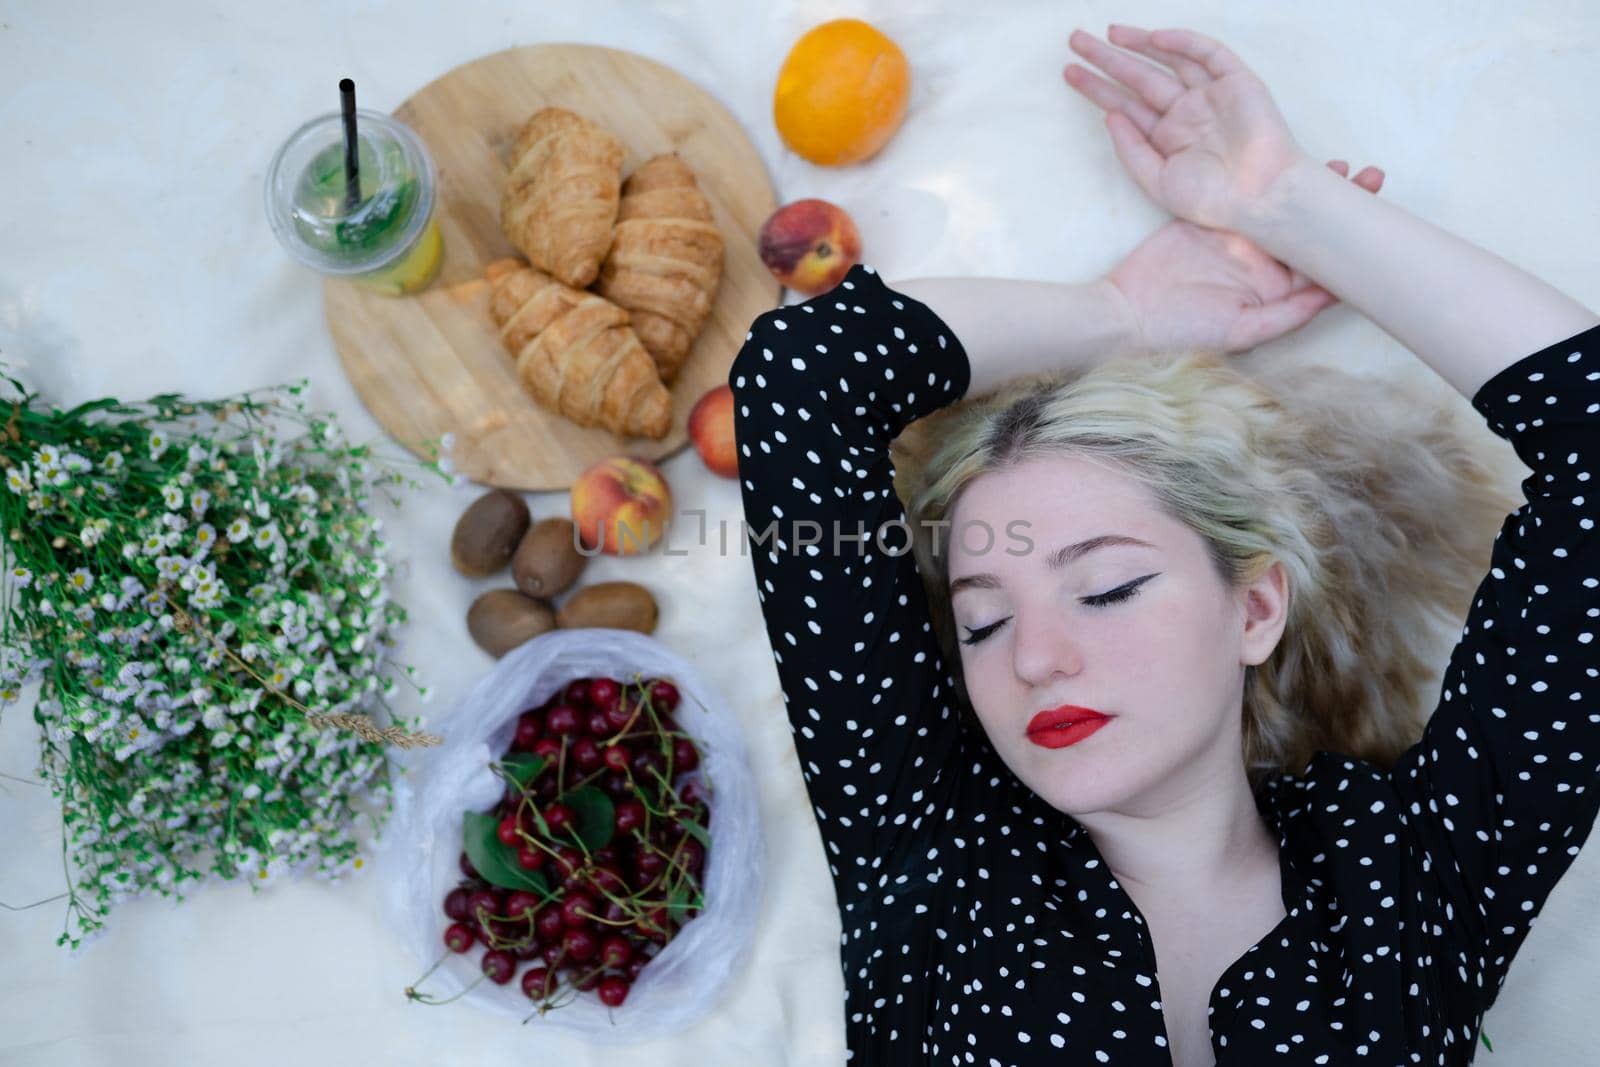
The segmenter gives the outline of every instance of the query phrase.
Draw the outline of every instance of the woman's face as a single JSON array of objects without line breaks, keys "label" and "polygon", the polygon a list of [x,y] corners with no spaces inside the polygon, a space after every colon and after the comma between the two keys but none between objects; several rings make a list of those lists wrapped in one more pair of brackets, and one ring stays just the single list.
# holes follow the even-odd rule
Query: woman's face
[{"label": "woman's face", "polygon": [[[947,531],[952,602],[968,695],[996,751],[1021,780],[1055,808],[1073,815],[1104,810],[1155,814],[1221,774],[1242,775],[1242,702],[1245,665],[1263,662],[1281,636],[1285,602],[1280,564],[1245,591],[1230,591],[1216,572],[1199,535],[1162,512],[1142,484],[1084,459],[1054,457],[1034,460],[977,477],[960,496]],[[1066,747],[1046,747],[1029,738],[1029,725],[1038,713],[1067,705],[1089,708],[1111,717],[1098,729]],[[1142,542],[1079,547],[1105,536]]]}]

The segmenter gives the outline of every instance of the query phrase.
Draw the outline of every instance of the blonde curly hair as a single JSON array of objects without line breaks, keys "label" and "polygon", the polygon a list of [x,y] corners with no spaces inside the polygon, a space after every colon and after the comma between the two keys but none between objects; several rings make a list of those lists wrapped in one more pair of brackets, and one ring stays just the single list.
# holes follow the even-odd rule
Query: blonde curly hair
[{"label": "blonde curly hair", "polygon": [[[898,461],[896,475],[938,635],[967,714],[971,714],[947,591],[947,549],[935,552],[934,524],[948,520],[963,489],[979,475],[1042,455],[1071,455],[1107,466],[1146,485],[1165,512],[1199,534],[1219,575],[1234,589],[1255,579],[1278,559],[1287,571],[1289,606],[1284,635],[1266,662],[1247,669],[1243,706],[1243,759],[1252,788],[1270,773],[1300,771],[1319,749],[1349,754],[1387,769],[1420,735],[1437,697],[1449,648],[1488,565],[1496,530],[1521,500],[1505,494],[1486,457],[1487,428],[1476,438],[1425,388],[1277,358],[1247,374],[1234,358],[1211,352],[1186,352],[1146,358],[1119,358],[1050,379],[1019,382],[934,414],[938,443],[925,463]],[[1442,625],[1455,623],[1445,643]]]}]

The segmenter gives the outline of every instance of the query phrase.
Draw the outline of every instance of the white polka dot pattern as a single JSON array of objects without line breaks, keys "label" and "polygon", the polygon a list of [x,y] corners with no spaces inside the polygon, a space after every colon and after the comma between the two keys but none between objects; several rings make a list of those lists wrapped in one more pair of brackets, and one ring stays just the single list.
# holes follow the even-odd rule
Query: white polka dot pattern
[{"label": "white polka dot pattern", "polygon": [[[854,1064],[1104,1064],[1171,1067],[1159,983],[1145,921],[1078,822],[1043,803],[1009,771],[981,732],[956,713],[914,557],[909,553],[887,445],[908,422],[961,398],[971,380],[966,351],[932,309],[886,286],[872,267],[858,263],[831,292],[757,316],[730,371],[749,552],[800,763],[839,899],[848,1055]],[[1277,775],[1259,791],[1256,803],[1280,842],[1285,920],[1226,969],[1212,990],[1208,1019],[1218,1064],[1470,1064],[1480,1022],[1532,920],[1594,824],[1600,730],[1589,636],[1600,615],[1584,494],[1595,449],[1585,447],[1600,399],[1600,326],[1521,360],[1486,383],[1472,402],[1536,473],[1524,485],[1531,502],[1508,518],[1446,674],[1443,697],[1424,737],[1390,774],[1340,754],[1320,752],[1301,775]]]}]

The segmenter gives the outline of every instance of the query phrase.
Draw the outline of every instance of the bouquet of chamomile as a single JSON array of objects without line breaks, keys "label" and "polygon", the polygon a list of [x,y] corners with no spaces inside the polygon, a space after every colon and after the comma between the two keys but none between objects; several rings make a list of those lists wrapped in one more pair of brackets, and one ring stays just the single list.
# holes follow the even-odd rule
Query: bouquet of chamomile
[{"label": "bouquet of chamomile", "polygon": [[[255,887],[301,872],[334,879],[362,865],[359,819],[380,831],[392,798],[385,747],[436,743],[391,709],[401,680],[428,697],[414,670],[391,657],[406,610],[389,598],[387,544],[371,501],[394,486],[420,487],[365,445],[350,445],[331,415],[307,411],[304,381],[208,402],[167,394],[132,404],[106,398],[63,411],[45,404],[13,377],[0,374],[14,394],[0,400],[0,561],[5,575],[0,608],[0,712],[38,683],[32,714],[42,730],[38,773],[62,804],[69,902],[66,928],[56,943],[77,947],[102,929],[114,903],[151,892],[181,900],[189,883],[241,879]],[[449,481],[448,436],[419,465]]]}]

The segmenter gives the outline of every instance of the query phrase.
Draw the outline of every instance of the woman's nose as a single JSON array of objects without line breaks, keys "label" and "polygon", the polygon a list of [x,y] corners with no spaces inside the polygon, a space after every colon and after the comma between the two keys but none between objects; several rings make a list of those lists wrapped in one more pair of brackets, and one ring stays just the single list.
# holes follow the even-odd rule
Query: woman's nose
[{"label": "woman's nose", "polygon": [[1053,612],[1039,611],[1025,614],[1019,610],[1012,619],[1014,668],[1018,679],[1033,685],[1046,686],[1056,675],[1071,676],[1083,669],[1080,643],[1064,620]]}]

